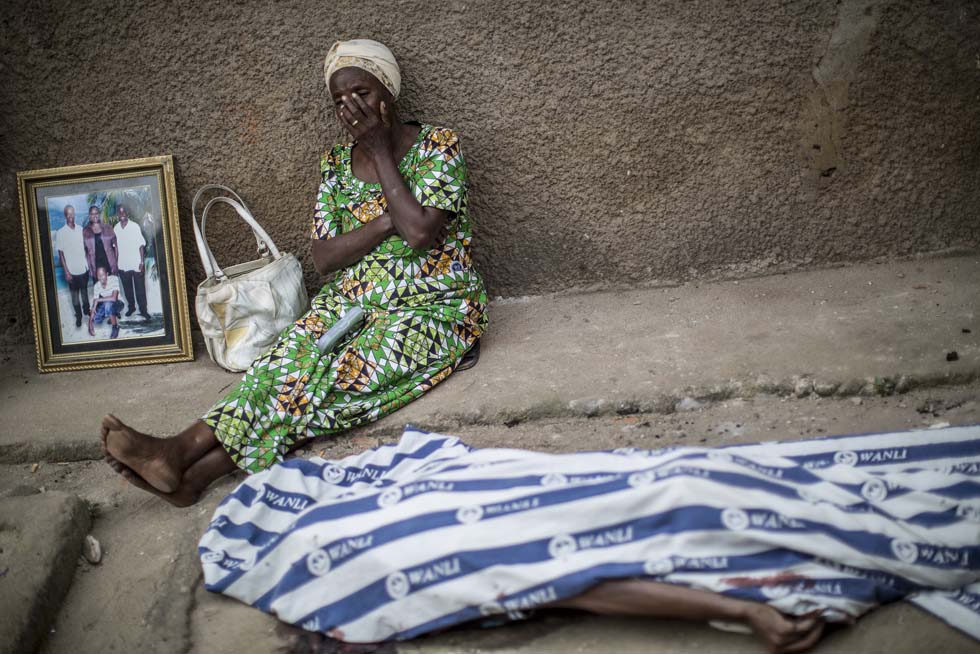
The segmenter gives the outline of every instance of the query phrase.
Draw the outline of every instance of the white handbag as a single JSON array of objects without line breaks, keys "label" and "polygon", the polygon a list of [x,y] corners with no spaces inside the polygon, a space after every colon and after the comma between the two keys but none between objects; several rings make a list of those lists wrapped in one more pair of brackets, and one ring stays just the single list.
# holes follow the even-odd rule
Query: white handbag
[{"label": "white handbag", "polygon": [[[300,317],[308,308],[308,298],[304,284],[301,265],[294,255],[281,253],[272,240],[254,218],[242,199],[233,191],[221,185],[209,184],[198,190],[192,202],[192,212],[196,242],[207,277],[198,287],[196,298],[197,318],[210,356],[219,366],[232,371],[244,371],[275,342],[280,332]],[[217,203],[229,204],[250,227],[256,240],[260,259],[220,269],[205,236],[206,220],[209,210]],[[225,192],[229,197],[218,195],[209,200],[203,209],[199,226],[196,213],[196,205],[202,193],[210,190]]]}]

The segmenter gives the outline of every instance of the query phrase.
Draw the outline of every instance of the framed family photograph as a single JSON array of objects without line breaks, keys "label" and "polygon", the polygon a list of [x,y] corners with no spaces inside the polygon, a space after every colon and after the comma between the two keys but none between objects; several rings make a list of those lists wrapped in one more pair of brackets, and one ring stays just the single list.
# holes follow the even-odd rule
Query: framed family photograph
[{"label": "framed family photograph", "polygon": [[179,231],[172,156],[139,159],[21,172],[17,177],[39,371],[46,372],[193,360]]}]

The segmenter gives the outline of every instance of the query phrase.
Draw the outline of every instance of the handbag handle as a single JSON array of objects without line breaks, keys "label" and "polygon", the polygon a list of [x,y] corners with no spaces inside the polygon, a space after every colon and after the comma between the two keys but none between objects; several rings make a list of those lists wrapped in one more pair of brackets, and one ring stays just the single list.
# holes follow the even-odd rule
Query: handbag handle
[{"label": "handbag handle", "polygon": [[[205,234],[207,213],[215,203],[224,203],[230,205],[236,212],[250,227],[256,240],[258,254],[263,257],[271,253],[275,260],[281,257],[280,252],[270,237],[254,218],[242,199],[232,190],[222,185],[214,184],[207,184],[199,189],[192,200],[192,216],[196,243],[207,277],[214,277],[220,281],[227,277],[218,264],[207,242]],[[216,189],[226,192],[235,199],[219,196],[212,198],[204,207],[199,226],[196,214],[196,203],[204,192],[212,189]]]},{"label": "handbag handle", "polygon": [[220,203],[227,204],[233,208],[239,216],[248,224],[256,238],[261,243],[260,254],[264,248],[268,248],[275,261],[281,257],[281,253],[269,236],[253,217],[246,207],[235,200],[224,196],[217,196],[208,201],[202,212],[200,227],[199,228],[195,217],[194,224],[197,243],[207,275],[221,281],[227,277],[218,264],[209,246],[205,235],[207,214],[213,205]]},{"label": "handbag handle", "polygon": [[[233,197],[251,214],[243,199],[231,189],[222,185],[213,183],[202,186],[196,193],[192,201],[192,216],[196,242],[199,254],[208,277],[213,275],[214,270],[218,268],[215,258],[206,247],[206,241],[201,230],[198,225],[196,214],[196,205],[201,195],[209,190],[217,190],[225,192]],[[253,231],[259,256],[264,257],[268,255],[268,248],[259,235]]]}]

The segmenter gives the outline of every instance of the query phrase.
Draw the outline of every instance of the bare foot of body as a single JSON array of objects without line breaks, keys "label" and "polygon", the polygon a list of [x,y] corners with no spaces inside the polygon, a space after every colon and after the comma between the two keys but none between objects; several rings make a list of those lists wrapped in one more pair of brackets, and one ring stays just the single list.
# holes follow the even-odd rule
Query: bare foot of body
[{"label": "bare foot of body", "polygon": [[174,493],[163,493],[149,484],[133,471],[115,459],[110,455],[106,455],[105,460],[109,466],[135,487],[155,495],[176,507],[183,508],[196,504],[200,496],[182,484]]},{"label": "bare foot of body", "polygon": [[159,439],[133,430],[112,415],[108,415],[102,419],[101,436],[106,454],[148,485],[163,494],[171,494],[178,490],[180,484],[181,472],[173,460],[175,454],[166,439]]}]

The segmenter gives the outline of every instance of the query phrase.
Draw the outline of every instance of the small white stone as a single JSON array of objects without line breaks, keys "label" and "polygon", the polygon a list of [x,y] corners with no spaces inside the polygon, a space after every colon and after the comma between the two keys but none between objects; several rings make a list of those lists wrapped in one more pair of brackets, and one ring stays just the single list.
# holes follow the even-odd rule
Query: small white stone
[{"label": "small white stone", "polygon": [[704,405],[697,400],[691,397],[685,397],[679,401],[675,407],[677,411],[691,411],[701,409]]},{"label": "small white stone", "polygon": [[593,417],[599,414],[604,408],[607,403],[605,399],[595,399],[583,398],[569,401],[569,408],[575,413],[589,417]]},{"label": "small white stone", "polygon": [[87,535],[83,543],[82,552],[83,556],[89,563],[94,565],[100,563],[102,556],[102,550],[99,541],[91,535]]},{"label": "small white stone", "polygon": [[814,390],[814,384],[812,380],[807,378],[799,378],[794,385],[794,395],[798,398],[802,398],[807,396]]}]

